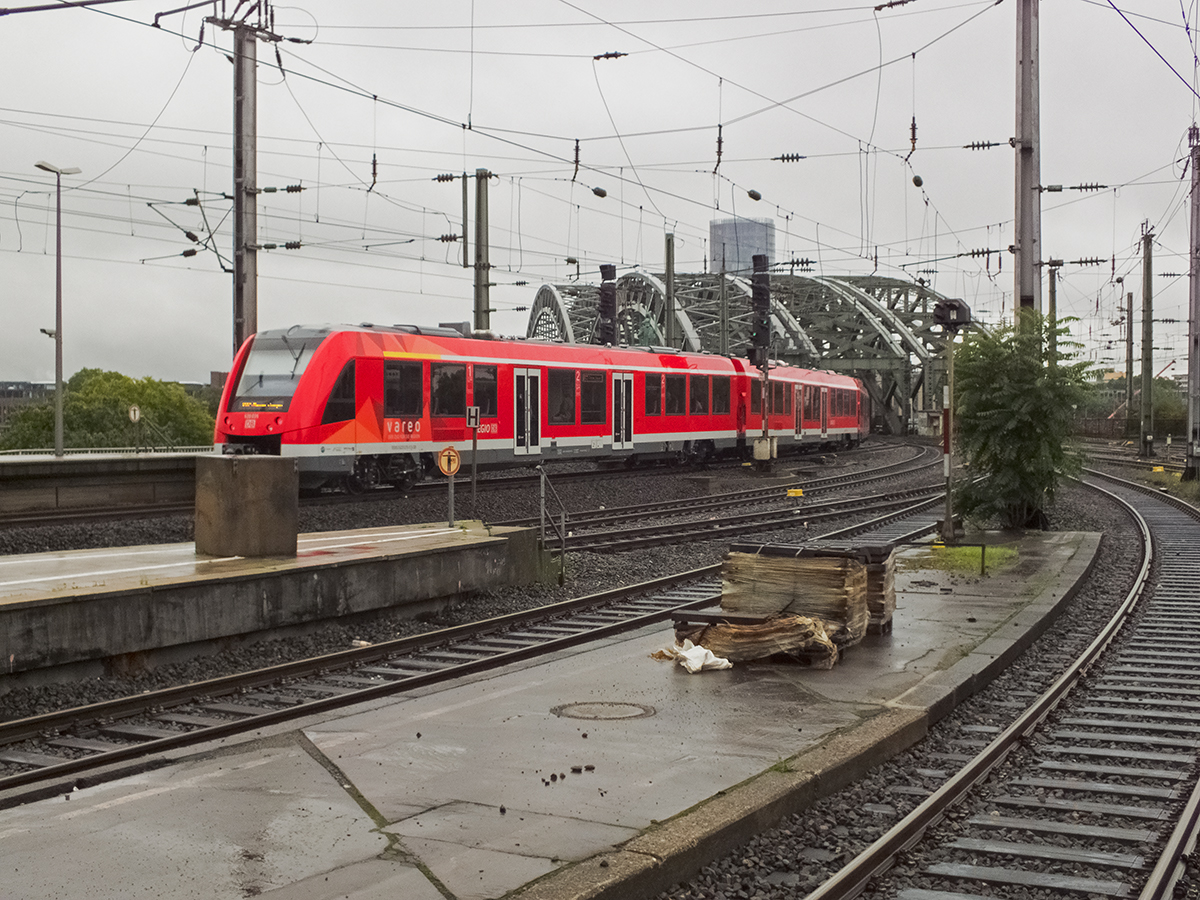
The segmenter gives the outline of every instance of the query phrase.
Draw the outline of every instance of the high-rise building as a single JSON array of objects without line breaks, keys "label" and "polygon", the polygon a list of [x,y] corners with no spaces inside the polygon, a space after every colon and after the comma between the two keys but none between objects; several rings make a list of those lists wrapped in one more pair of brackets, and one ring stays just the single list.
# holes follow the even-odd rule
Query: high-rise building
[{"label": "high-rise building", "polygon": [[727,273],[749,278],[753,270],[752,257],[757,254],[767,255],[769,265],[775,261],[775,221],[769,218],[746,218],[736,217],[710,220],[709,272],[717,273],[724,269]]}]

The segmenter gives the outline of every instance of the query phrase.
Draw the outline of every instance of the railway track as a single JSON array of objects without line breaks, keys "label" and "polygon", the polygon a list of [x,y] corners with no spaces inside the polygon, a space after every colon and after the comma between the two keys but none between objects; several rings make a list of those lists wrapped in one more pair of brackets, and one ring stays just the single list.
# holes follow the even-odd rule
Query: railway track
[{"label": "railway track", "polygon": [[1146,550],[1133,589],[1109,624],[1053,685],[924,802],[808,897],[813,900],[867,896],[914,900],[955,900],[994,895],[1014,900],[1034,896],[1135,897],[1151,900],[1169,897],[1200,826],[1200,790],[1196,780],[1200,733],[1200,681],[1194,664],[1200,659],[1200,511],[1132,483],[1092,471],[1092,480],[1104,479],[1110,492],[1135,510]]},{"label": "railway track", "polygon": [[[677,612],[711,606],[720,598],[719,564],[676,575],[472,624],[225,677],[0,724],[0,794],[9,805],[54,792],[102,769],[116,775],[138,760],[450,680],[670,619]],[[911,537],[932,529],[936,521],[928,512],[911,506],[854,527],[875,528],[907,516],[902,533]],[[845,529],[821,537],[840,537],[850,532]]]},{"label": "railway track", "polygon": [[[167,503],[133,504],[25,511],[0,515],[0,529],[87,524],[172,516],[191,516],[194,512],[194,499],[183,502]],[[389,488],[371,489],[358,494],[334,493],[300,498],[301,510],[352,503],[390,502],[410,496],[439,495],[446,491],[445,481],[439,477],[434,480],[420,482],[403,489]],[[679,467],[664,466],[628,469],[622,466],[598,467],[594,469],[556,472],[553,476],[555,484],[580,483],[617,478],[627,475],[678,474]],[[485,491],[528,488],[540,482],[541,474],[522,471],[502,474],[487,473],[477,481],[478,490]],[[893,448],[891,443],[875,443],[848,452],[852,454],[865,454]],[[469,484],[469,466],[457,476],[457,485]],[[735,468],[742,463],[712,463],[710,469]],[[805,457],[794,457],[795,462],[801,462]]]}]

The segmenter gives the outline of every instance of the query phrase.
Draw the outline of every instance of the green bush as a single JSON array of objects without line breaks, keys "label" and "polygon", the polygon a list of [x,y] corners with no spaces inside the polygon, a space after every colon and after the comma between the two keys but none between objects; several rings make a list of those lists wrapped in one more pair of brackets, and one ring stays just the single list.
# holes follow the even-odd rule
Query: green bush
[{"label": "green bush", "polygon": [[[97,369],[81,369],[66,382],[63,415],[64,446],[76,448],[127,447],[141,443],[154,446],[208,445],[213,439],[214,420],[204,402],[188,395],[180,384],[147,377],[137,380],[121,374]],[[19,409],[10,418],[8,426],[0,436],[0,449],[44,449],[54,446],[54,409],[52,401]],[[141,412],[141,431],[129,418],[129,408],[136,404]]]},{"label": "green bush", "polygon": [[964,480],[956,495],[957,510],[967,516],[998,520],[1003,527],[1045,527],[1048,521],[1044,510],[1053,502],[1059,478],[1079,473],[1082,460],[1069,442],[1075,408],[1087,399],[1088,363],[1076,361],[1065,324],[1057,328],[1057,360],[1050,360],[1050,333],[1038,315],[1023,312],[1021,329],[1001,328],[989,334],[970,333],[957,353],[955,395],[956,443],[977,478]]}]

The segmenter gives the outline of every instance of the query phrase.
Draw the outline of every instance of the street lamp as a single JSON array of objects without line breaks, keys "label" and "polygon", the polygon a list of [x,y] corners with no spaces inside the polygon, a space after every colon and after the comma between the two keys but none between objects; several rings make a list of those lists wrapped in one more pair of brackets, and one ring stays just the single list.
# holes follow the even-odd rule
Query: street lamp
[{"label": "street lamp", "polygon": [[62,252],[61,229],[61,176],[78,174],[82,171],[76,167],[60,168],[44,161],[40,161],[35,164],[38,169],[56,174],[57,213],[56,222],[56,323],[54,333],[56,356],[55,403],[55,457],[63,457],[63,403],[62,320]]}]

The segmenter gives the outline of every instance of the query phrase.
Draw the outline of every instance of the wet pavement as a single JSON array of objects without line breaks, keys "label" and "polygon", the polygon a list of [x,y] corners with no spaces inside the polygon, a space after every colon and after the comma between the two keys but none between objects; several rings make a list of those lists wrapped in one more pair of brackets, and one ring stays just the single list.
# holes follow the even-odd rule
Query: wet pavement
[{"label": "wet pavement", "polygon": [[1031,640],[1092,561],[1099,535],[1031,534],[1020,543],[1017,565],[984,577],[900,568],[893,633],[869,636],[829,671],[764,662],[694,675],[649,655],[673,640],[667,624],[439,687],[179,755],[170,765],[0,812],[0,863],[4,898],[202,898],[268,895],[282,900],[391,897],[487,900],[514,892],[529,898],[641,897],[688,876],[705,856],[736,845],[758,829],[848,782],[862,770],[909,745]]}]

